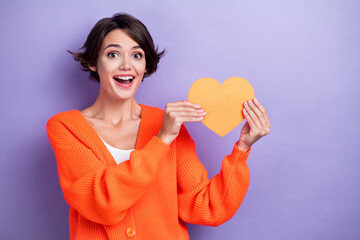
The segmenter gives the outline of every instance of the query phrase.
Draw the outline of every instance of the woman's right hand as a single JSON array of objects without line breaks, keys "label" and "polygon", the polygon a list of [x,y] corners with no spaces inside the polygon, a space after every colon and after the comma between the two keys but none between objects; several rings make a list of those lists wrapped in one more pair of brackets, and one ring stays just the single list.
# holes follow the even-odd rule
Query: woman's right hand
[{"label": "woman's right hand", "polygon": [[202,120],[206,113],[204,111],[199,105],[186,101],[179,101],[166,104],[164,116],[162,126],[157,136],[159,138],[166,144],[170,145],[174,139],[178,136],[181,126],[185,122],[198,122]]}]

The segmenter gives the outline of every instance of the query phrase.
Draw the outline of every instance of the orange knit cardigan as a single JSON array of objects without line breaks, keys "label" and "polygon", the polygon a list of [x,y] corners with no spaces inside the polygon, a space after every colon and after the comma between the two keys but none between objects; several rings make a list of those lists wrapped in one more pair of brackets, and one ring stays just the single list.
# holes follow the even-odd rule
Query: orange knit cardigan
[{"label": "orange knit cardigan", "polygon": [[156,136],[161,127],[164,112],[158,108],[141,105],[141,121],[135,149],[131,154],[130,159],[117,165],[112,156],[95,131],[78,110],[73,110],[56,114],[47,122],[47,133],[56,157],[60,183],[65,199],[70,207],[69,219],[70,239],[100,240],[105,239],[141,239],[172,240],[189,238],[185,222],[205,225],[216,226],[225,222],[233,216],[242,202],[249,184],[249,171],[246,162],[248,154],[241,151],[234,146],[232,153],[223,159],[221,171],[209,181],[206,170],[197,157],[194,142],[183,125],[178,136],[169,147]]}]

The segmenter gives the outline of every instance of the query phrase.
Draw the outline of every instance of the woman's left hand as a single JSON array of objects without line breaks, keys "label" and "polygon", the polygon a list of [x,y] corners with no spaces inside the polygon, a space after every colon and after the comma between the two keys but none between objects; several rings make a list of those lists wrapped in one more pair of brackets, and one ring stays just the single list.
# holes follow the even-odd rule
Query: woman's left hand
[{"label": "woman's left hand", "polygon": [[241,131],[240,137],[238,143],[238,148],[246,153],[254,143],[262,137],[270,133],[270,124],[269,119],[267,113],[265,109],[255,97],[253,101],[250,100],[244,103],[244,107],[243,111],[246,121]]}]

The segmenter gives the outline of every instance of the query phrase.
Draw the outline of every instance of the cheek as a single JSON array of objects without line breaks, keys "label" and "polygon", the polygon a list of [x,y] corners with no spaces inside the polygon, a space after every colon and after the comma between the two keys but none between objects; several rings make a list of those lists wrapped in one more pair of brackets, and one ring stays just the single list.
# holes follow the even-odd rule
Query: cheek
[{"label": "cheek", "polygon": [[139,61],[135,62],[133,66],[135,67],[136,71],[140,74],[145,72],[146,70],[146,63],[144,59],[143,61]]},{"label": "cheek", "polygon": [[98,73],[101,74],[111,73],[116,67],[115,61],[101,61],[98,65]]}]

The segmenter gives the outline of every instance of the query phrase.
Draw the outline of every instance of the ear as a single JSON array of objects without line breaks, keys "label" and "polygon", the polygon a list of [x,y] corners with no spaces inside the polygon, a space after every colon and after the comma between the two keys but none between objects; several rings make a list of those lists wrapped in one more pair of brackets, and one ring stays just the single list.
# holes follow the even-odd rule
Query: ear
[{"label": "ear", "polygon": [[97,67],[93,66],[88,65],[89,69],[94,72],[96,72],[96,68]]}]

